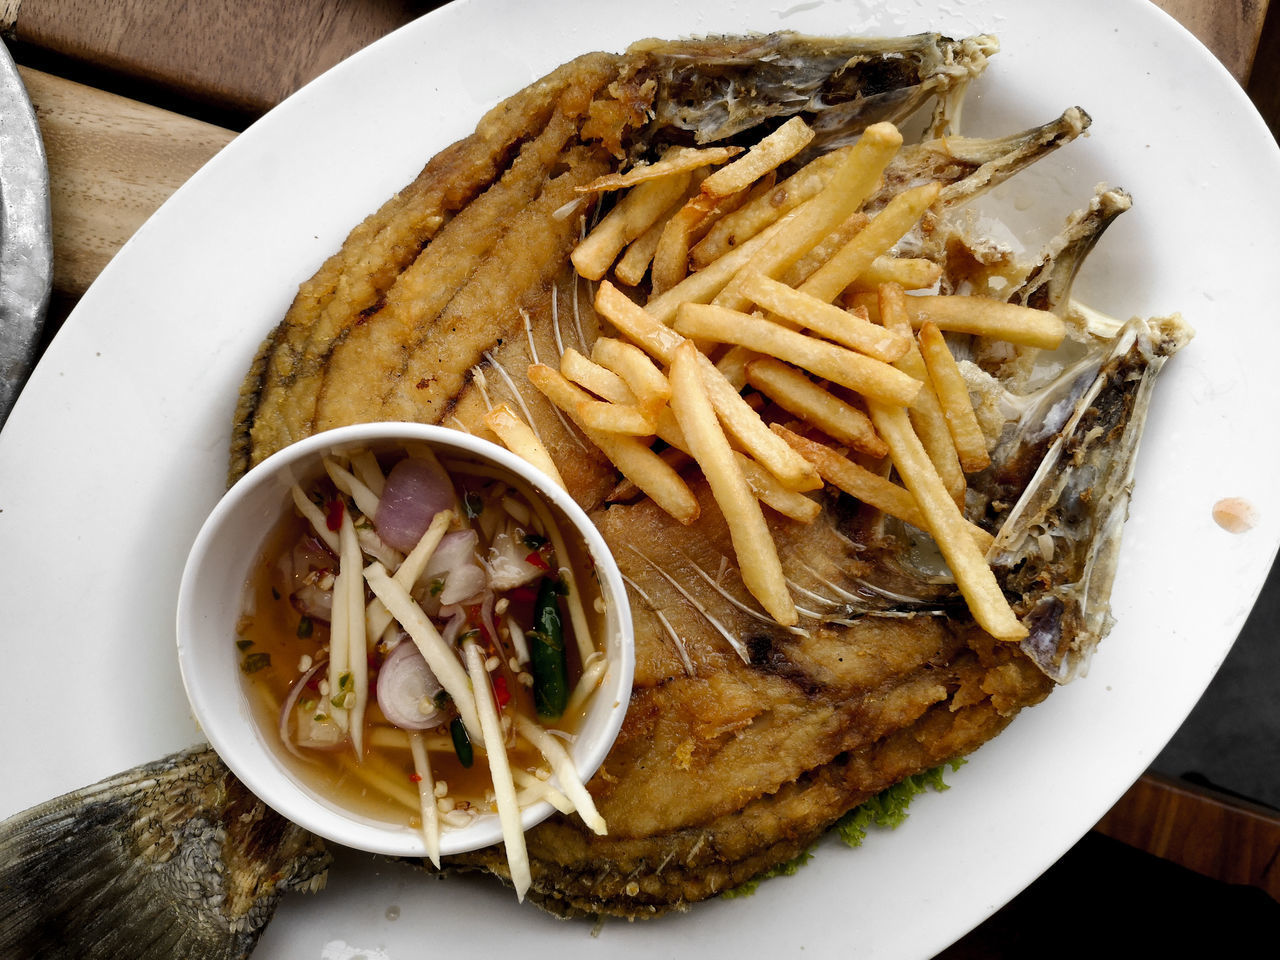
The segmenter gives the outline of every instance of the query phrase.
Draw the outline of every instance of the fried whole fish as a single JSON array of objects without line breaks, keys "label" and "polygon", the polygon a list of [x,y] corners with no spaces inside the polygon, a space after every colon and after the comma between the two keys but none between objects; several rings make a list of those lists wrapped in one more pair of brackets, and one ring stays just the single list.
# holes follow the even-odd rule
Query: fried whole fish
[{"label": "fried whole fish", "polygon": [[[1020,645],[996,642],[973,623],[952,580],[912,548],[919,542],[899,524],[841,495],[824,493],[821,516],[810,525],[769,518],[801,623],[785,629],[760,613],[743,587],[723,519],[696,471],[687,477],[703,508],[697,524],[682,527],[646,499],[610,503],[617,470],[532,387],[525,373],[531,362],[556,362],[569,344],[585,352],[607,326],[593,313],[589,290],[567,261],[597,203],[577,187],[676,144],[750,142],[797,114],[818,132],[809,151],[833,150],[874,121],[901,121],[932,103],[926,138],[894,159],[875,205],[904,186],[931,180],[944,185],[917,251],[943,266],[943,292],[1010,271],[946,220],[946,213],[1082,133],[1090,119],[1077,107],[1041,127],[995,141],[961,138],[956,127],[963,91],[997,47],[993,39],[830,40],[782,35],[675,43],[646,40],[622,54],[586,54],[490,110],[473,134],[432,157],[416,180],[361,224],[301,290],[283,321],[266,337],[243,384],[233,427],[229,481],[286,444],[328,427],[369,420],[413,419],[479,432],[490,403],[513,402],[536,427],[572,493],[599,525],[630,585],[638,648],[634,694],[617,744],[589,786],[610,829],[595,837],[574,817],[554,817],[528,833],[534,899],[559,915],[650,917],[713,896],[799,854],[846,811],[901,779],[974,750],[1083,666],[1109,624],[1108,596],[1137,446],[1157,371],[1190,334],[1177,319],[1112,326],[1074,308],[1069,287],[1082,259],[1128,198],[1105,190],[1007,291],[1007,299],[1055,310],[1072,319],[1070,343],[1049,360],[973,342],[961,362],[989,436],[998,437],[991,468],[973,481],[969,516],[996,534],[995,569],[1032,635]],[[261,926],[239,923],[226,900],[223,945],[192,948],[191,956],[244,955]],[[444,868],[506,874],[501,847],[450,858]],[[310,846],[279,848],[300,889],[321,871]],[[267,851],[223,848],[223,870],[253,873]],[[23,880],[11,870],[0,888],[0,915],[40,898],[18,893]],[[110,862],[125,889],[137,884],[148,858],[135,852]],[[38,914],[3,943],[26,944],[61,908],[22,907]],[[42,817],[18,817],[0,827],[0,844],[15,848]],[[253,916],[270,916],[274,887]]]}]

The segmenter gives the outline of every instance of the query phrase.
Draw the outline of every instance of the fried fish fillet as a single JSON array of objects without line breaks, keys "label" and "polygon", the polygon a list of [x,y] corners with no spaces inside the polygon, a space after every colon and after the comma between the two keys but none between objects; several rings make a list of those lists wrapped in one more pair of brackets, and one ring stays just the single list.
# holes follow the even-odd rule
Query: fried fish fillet
[{"label": "fried fish fillet", "polygon": [[[995,48],[990,37],[956,41],[929,35],[894,41],[826,40],[780,35],[678,43],[647,41],[621,55],[589,54],[565,65],[491,110],[472,134],[430,160],[417,179],[356,229],[300,292],[285,318],[264,342],[242,388],[233,433],[230,479],[281,447],[321,429],[370,420],[410,419],[481,433],[489,404],[506,401],[522,409],[550,451],[572,495],[592,514],[630,583],[638,658],[634,693],[620,738],[589,786],[610,827],[607,837],[593,836],[576,817],[554,817],[528,834],[535,899],[561,915],[649,916],[705,899],[800,853],[847,810],[901,779],[973,750],[1075,673],[1109,624],[1107,599],[1136,447],[1156,370],[1187,338],[1177,321],[1098,331],[1080,327],[1061,377],[1024,395],[984,371],[1013,360],[975,357],[972,389],[985,396],[1001,442],[993,468],[976,481],[973,511],[998,538],[997,571],[1034,630],[1022,646],[997,643],[974,625],[953,583],[915,566],[894,523],[840,495],[825,494],[820,518],[807,526],[772,515],[770,522],[802,623],[787,629],[760,615],[743,587],[722,517],[697,473],[688,478],[703,507],[697,524],[682,527],[648,501],[608,503],[617,471],[529,385],[529,363],[556,362],[569,344],[586,352],[606,327],[590,308],[590,291],[567,261],[596,203],[577,187],[670,145],[753,139],[792,115],[802,115],[819,133],[812,150],[832,150],[875,120],[900,120],[932,101],[932,139],[903,152],[886,174],[884,193],[927,179],[944,184],[942,205],[962,203],[1085,130],[1089,117],[1075,107],[1045,126],[996,141],[966,140],[947,130],[961,92]],[[1112,217],[1094,205],[1010,295],[1066,308],[1074,269]],[[944,265],[944,285],[961,283],[980,259],[939,225],[922,251]],[[452,858],[446,867],[506,873],[506,854],[494,848]],[[1061,412],[1046,429],[1032,430],[1035,410]],[[1045,537],[1071,545],[1054,556],[1043,551]]]}]

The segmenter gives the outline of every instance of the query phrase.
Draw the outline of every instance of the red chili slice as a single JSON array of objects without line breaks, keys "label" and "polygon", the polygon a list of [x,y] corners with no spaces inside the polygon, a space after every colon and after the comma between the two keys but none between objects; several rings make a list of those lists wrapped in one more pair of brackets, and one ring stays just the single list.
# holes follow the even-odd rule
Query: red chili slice
[{"label": "red chili slice", "polygon": [[340,529],[345,508],[344,504],[341,498],[336,497],[328,502],[326,517],[326,525],[329,530],[335,532]]},{"label": "red chili slice", "polygon": [[504,707],[510,700],[510,693],[505,675],[499,674],[494,679],[494,683],[495,697],[499,708]]}]

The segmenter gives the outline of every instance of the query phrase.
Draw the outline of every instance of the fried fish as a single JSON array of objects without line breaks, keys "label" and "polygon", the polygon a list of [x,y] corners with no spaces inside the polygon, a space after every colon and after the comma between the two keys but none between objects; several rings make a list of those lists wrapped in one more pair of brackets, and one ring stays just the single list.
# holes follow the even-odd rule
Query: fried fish
[{"label": "fried fish", "polygon": [[[1090,118],[1075,106],[1041,127],[996,140],[964,139],[956,127],[963,92],[997,47],[993,38],[824,39],[782,34],[683,42],[644,41],[622,54],[588,53],[491,109],[472,134],[430,159],[418,177],[367,219],[300,289],[286,316],[263,342],[240,392],[232,433],[230,482],[273,452],[319,430],[354,422],[406,418],[485,434],[484,415],[499,402],[519,409],[545,444],[573,496],[588,510],[614,552],[630,588],[638,651],[634,692],[618,743],[589,785],[610,832],[595,836],[574,816],[555,816],[528,833],[534,899],[560,916],[648,917],[675,910],[733,888],[802,852],[848,810],[903,778],[971,752],[1087,665],[1089,653],[1110,627],[1109,594],[1139,439],[1157,372],[1191,335],[1178,318],[1115,324],[1075,306],[1069,290],[1079,264],[1129,199],[1122,191],[1102,190],[1030,269],[1016,269],[946,218],[944,214],[1081,134]],[[958,342],[960,361],[991,448],[991,466],[971,478],[966,515],[995,538],[987,557],[1029,635],[1022,643],[997,642],[975,624],[954,582],[905,525],[828,487],[812,523],[768,517],[800,623],[784,627],[762,613],[742,584],[724,517],[695,466],[683,473],[701,508],[697,522],[682,525],[634,490],[620,499],[617,469],[532,386],[526,371],[610,332],[568,257],[608,200],[583,187],[600,176],[653,160],[672,146],[751,143],[796,115],[816,133],[797,165],[849,142],[874,121],[902,122],[931,104],[924,138],[898,153],[865,209],[873,212],[905,187],[934,182],[942,189],[913,253],[938,265],[944,294],[1003,277],[1006,300],[1055,311],[1067,320],[1071,336],[1052,357],[973,339]],[[312,848],[295,844],[284,851],[292,886],[304,889],[323,868]],[[507,873],[504,851],[494,848],[446,859],[445,869]],[[268,851],[223,851],[224,869],[244,873]],[[248,952],[261,926],[237,926],[228,956]],[[34,819],[6,822],[0,842],[19,845]],[[111,863],[126,888],[145,864]],[[6,876],[1,906],[6,914],[18,895]]]}]

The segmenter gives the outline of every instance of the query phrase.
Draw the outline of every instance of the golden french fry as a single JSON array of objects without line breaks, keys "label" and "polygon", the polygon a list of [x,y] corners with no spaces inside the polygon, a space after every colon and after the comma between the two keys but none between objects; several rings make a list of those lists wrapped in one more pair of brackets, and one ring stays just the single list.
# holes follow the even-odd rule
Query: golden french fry
[{"label": "golden french fry", "polygon": [[773,424],[773,430],[814,465],[826,481],[861,501],[885,513],[925,530],[924,519],[910,492],[906,489],[848,459],[822,443],[803,437],[780,424]]},{"label": "golden french fry", "polygon": [[[906,311],[914,329],[931,320],[941,331],[971,334],[1044,349],[1054,349],[1060,345],[1066,334],[1065,323],[1051,312],[976,296],[950,295],[914,295],[906,298]],[[873,318],[879,313],[875,293],[856,293],[853,304],[867,306]]]},{"label": "golden french fry", "polygon": [[[623,477],[611,491],[606,495],[605,500],[609,502],[627,502],[643,495],[643,491],[629,478]],[[672,469],[678,471],[690,463],[692,459],[685,450],[669,445],[658,454]]]},{"label": "golden french fry", "polygon": [[[902,136],[892,124],[883,122],[870,125],[834,172],[830,181],[819,194],[796,211],[781,230],[749,260],[746,270],[761,272],[770,277],[780,277],[827,234],[859,209],[875,188],[885,167],[901,145]],[[713,303],[741,311],[750,303],[738,288],[740,271],[716,296]]]},{"label": "golden french fry", "polygon": [[755,303],[781,318],[836,342],[887,363],[892,363],[908,351],[911,345],[911,337],[870,322],[864,317],[809,295],[758,273],[744,275],[740,289]]},{"label": "golden french fry", "polygon": [[[773,429],[797,450],[814,464],[826,481],[854,497],[886,514],[897,518],[927,532],[927,521],[910,491],[865,468],[821,443],[801,436],[779,424],[774,424]],[[965,520],[965,528],[979,551],[985,553],[994,540],[994,535]]]},{"label": "golden french fry", "polygon": [[651,164],[637,164],[625,172],[605,175],[575,189],[579,192],[596,192],[622,189],[683,173],[690,173],[699,168],[721,164],[743,152],[743,148],[734,146],[704,148],[676,147],[667,152],[661,159]]},{"label": "golden french fry", "polygon": [[687,171],[663,178],[647,181],[627,193],[575,248],[569,257],[579,275],[591,280],[601,279],[624,247],[642,234],[674,204],[683,198],[691,178]]},{"label": "golden french fry", "polygon": [[578,403],[574,412],[576,421],[586,430],[599,431],[607,433],[641,437],[655,435],[655,415],[633,403],[621,404],[603,400],[583,399]]},{"label": "golden french fry", "polygon": [[561,357],[561,372],[566,378],[598,396],[615,403],[636,403],[636,397],[624,380],[614,372],[585,357],[574,348],[569,346]]},{"label": "golden french fry", "polygon": [[[579,423],[585,434],[625,476],[632,480],[664,510],[680,522],[686,524],[692,523],[699,515],[699,503],[681,477],[651,449],[633,437],[589,429]],[[578,405],[584,400],[591,400],[591,396],[555,370],[542,364],[531,364],[528,370],[529,381],[554,404],[576,421]]]},{"label": "golden french fry", "polygon": [[627,245],[614,267],[614,275],[621,282],[631,286],[639,284],[644,277],[654,256],[666,225],[682,206],[682,202],[675,202],[635,239]]},{"label": "golden french fry", "polygon": [[693,232],[714,206],[714,199],[700,194],[685,203],[665,224],[654,254],[651,276],[651,286],[654,294],[660,294],[671,288],[684,279],[688,272],[688,256]]},{"label": "golden french fry", "polygon": [[[803,493],[786,488],[769,470],[735,449],[734,454],[739,467],[756,497],[777,512],[799,522],[810,523],[821,513],[821,504]],[[663,408],[658,418],[657,436],[670,446],[662,454],[675,452],[688,456],[688,444],[670,406]]]},{"label": "golden french fry", "polygon": [[[895,366],[922,382],[920,393],[909,414],[914,428],[954,501],[963,509],[967,484],[942,405],[936,393],[927,368],[916,344],[912,338],[908,352],[896,362]],[[881,318],[887,328],[909,335],[910,327],[904,304],[906,298],[902,288],[894,284],[881,285],[879,293],[879,307]]]},{"label": "golden french fry", "polygon": [[671,388],[668,380],[646,353],[632,344],[609,337],[599,337],[593,345],[592,360],[619,376],[634,395],[637,406],[655,414],[670,398]]},{"label": "golden french fry", "polygon": [[612,323],[622,334],[649,354],[664,364],[669,364],[677,348],[685,338],[667,326],[646,307],[641,307],[606,280],[599,285],[594,303],[596,311]]},{"label": "golden french fry", "polygon": [[935,181],[898,193],[863,229],[804,281],[800,290],[828,303],[832,301],[848,286],[878,257],[888,252],[911,228],[941,192],[941,185]]},{"label": "golden french fry", "polygon": [[[731,214],[756,197],[772,189],[776,182],[776,171],[769,171],[747,188],[719,197],[713,198],[713,204],[691,233],[690,240],[695,246],[708,234],[723,217]],[[690,266],[693,267],[691,249],[690,254]]]},{"label": "golden french fry", "polygon": [[913,494],[930,533],[939,547],[976,622],[990,635],[1001,640],[1015,641],[1027,637],[1028,631],[1017,619],[985,559],[983,552],[974,541],[963,516],[944,486],[913,429],[905,409],[869,401],[869,411],[879,433],[889,445],[894,464],[905,485]]},{"label": "golden french fry", "polygon": [[963,469],[967,473],[977,472],[989,466],[990,460],[985,438],[974,411],[966,382],[940,330],[932,322],[926,322],[921,327],[918,339],[919,347],[949,428]]},{"label": "golden french fry", "polygon": [[801,117],[795,116],[751,147],[748,152],[710,175],[702,186],[702,193],[712,197],[724,197],[746,188],[762,176],[798,154],[813,138],[814,134]]},{"label": "golden french fry", "polygon": [[867,414],[812,381],[799,370],[773,358],[760,357],[746,365],[746,380],[784,409],[820,429],[831,437],[878,459],[888,454],[887,444],[876,434]]},{"label": "golden french fry", "polygon": [[645,310],[662,323],[670,323],[681,304],[688,302],[708,302],[720,293],[736,272],[770,241],[788,222],[793,213],[766,228],[761,232],[706,267],[691,274],[667,291],[650,299],[645,305]]},{"label": "golden french fry", "polygon": [[940,265],[928,259],[918,258],[879,256],[874,259],[868,267],[859,274],[853,285],[854,290],[876,290],[882,283],[897,283],[906,290],[930,289],[941,278],[942,270]]},{"label": "golden french fry", "polygon": [[821,479],[812,466],[772,433],[755,409],[702,353],[698,362],[704,385],[724,429],[742,449],[769,471],[788,489],[801,492],[817,489],[822,485]]},{"label": "golden french fry", "polygon": [[701,355],[692,343],[685,343],[678,348],[672,361],[670,375],[673,391],[671,406],[692,453],[697,461],[726,520],[744,584],[769,615],[783,626],[798,623],[798,615],[788,589],[775,544],[757,500],[739,467],[704,387],[698,359]]},{"label": "golden french fry", "polygon": [[914,401],[920,389],[920,382],[888,364],[829,342],[791,330],[770,321],[713,305],[687,304],[681,307],[674,329],[679,333],[694,339],[738,344],[765,355],[772,356],[807,370],[820,377],[863,394],[889,403],[907,405]]},{"label": "golden french fry", "polygon": [[794,264],[781,278],[782,282],[791,287],[798,287],[815,271],[864,228],[871,218],[865,213],[858,211],[851,215],[822,239],[803,257]]},{"label": "golden french fry", "polygon": [[737,210],[721,219],[691,251],[692,267],[699,271],[741,246],[795,208],[820,193],[829,181],[835,169],[853,147],[846,146],[822,155],[807,164],[774,188],[753,197]]},{"label": "golden french fry", "polygon": [[490,410],[485,417],[485,424],[509,450],[545,473],[561,487],[565,488],[564,482],[552,458],[537,435],[507,404],[503,403]]},{"label": "golden french fry", "polygon": [[[699,353],[699,366],[707,392],[725,429],[748,454],[774,474],[788,488],[799,492],[821,487],[821,479],[810,465],[771,432],[757,413],[742,396],[739,388],[730,383],[708,358]],[[598,287],[595,303],[596,311],[611,322],[625,336],[661,362],[668,364],[685,338],[660,322],[606,281]]]}]

